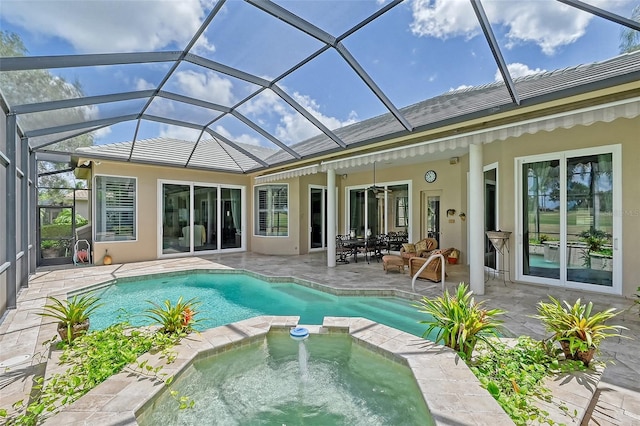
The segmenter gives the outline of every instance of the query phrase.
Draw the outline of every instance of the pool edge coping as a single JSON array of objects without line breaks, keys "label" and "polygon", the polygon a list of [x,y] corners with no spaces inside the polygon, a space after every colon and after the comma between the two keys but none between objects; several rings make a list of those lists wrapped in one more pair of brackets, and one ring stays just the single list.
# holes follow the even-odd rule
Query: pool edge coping
[{"label": "pool edge coping", "polygon": [[[312,333],[348,333],[354,342],[387,357],[405,364],[410,368],[436,425],[450,424],[451,420],[475,422],[479,415],[499,424],[514,424],[509,417],[490,394],[480,386],[480,382],[453,350],[365,318],[339,317],[325,317],[322,325],[308,326]],[[109,378],[54,416],[47,419],[44,424],[74,424],[81,423],[116,424],[137,424],[136,418],[154,401],[165,387],[161,382],[139,377],[127,372],[121,372]],[[248,344],[274,330],[287,330],[298,325],[299,317],[259,316],[190,335],[174,348],[177,356],[173,364],[167,364],[160,354],[143,354],[137,362],[146,361],[153,366],[163,366],[161,372],[178,377],[198,356],[207,356]]]}]

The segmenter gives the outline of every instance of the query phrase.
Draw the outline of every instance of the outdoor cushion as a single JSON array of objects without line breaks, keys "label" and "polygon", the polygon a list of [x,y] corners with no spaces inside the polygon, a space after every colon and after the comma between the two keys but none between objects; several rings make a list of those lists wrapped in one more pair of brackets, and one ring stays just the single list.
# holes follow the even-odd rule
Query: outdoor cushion
[{"label": "outdoor cushion", "polygon": [[416,251],[416,249],[415,244],[411,243],[404,243],[402,246],[404,252],[411,253],[415,253]]},{"label": "outdoor cushion", "polygon": [[429,248],[428,240],[424,239],[415,243],[415,251],[419,253],[425,251],[427,251]]}]

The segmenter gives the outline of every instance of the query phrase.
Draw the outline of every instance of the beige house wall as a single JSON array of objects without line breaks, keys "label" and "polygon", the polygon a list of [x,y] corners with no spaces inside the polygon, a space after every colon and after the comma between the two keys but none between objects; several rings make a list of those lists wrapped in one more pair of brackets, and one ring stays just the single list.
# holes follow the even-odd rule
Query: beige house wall
[{"label": "beige house wall", "polygon": [[[137,178],[137,241],[122,241],[94,242],[94,262],[101,265],[106,249],[112,257],[114,263],[149,260],[158,258],[158,180],[172,180],[188,182],[241,185],[245,186],[247,193],[248,212],[251,212],[251,193],[250,178],[245,175],[212,172],[136,164],[105,161],[93,162],[93,178],[97,175],[107,175]],[[247,218],[247,227],[251,228],[251,214]],[[248,251],[251,246],[251,239],[247,238]],[[94,225],[96,220],[91,220]]]},{"label": "beige house wall", "polygon": [[[518,157],[618,144],[622,145],[622,209],[613,213],[622,216],[622,225],[620,246],[623,259],[623,295],[628,296],[635,294],[638,283],[628,278],[638,275],[637,254],[640,249],[640,205],[638,173],[640,165],[640,147],[637,142],[640,131],[640,118],[634,119],[618,119],[610,123],[597,123],[590,126],[577,126],[570,129],[558,129],[551,132],[539,132],[533,135],[526,135],[484,145],[483,155],[485,164],[499,162],[499,229],[512,231],[517,235],[516,200],[516,173],[514,159]],[[515,265],[516,247],[516,237],[510,240],[511,257],[511,265]]]},{"label": "beige house wall", "polygon": [[[253,235],[253,205],[254,193],[253,176],[240,175],[101,161],[99,165],[94,165],[94,174],[102,174],[138,177],[138,240],[133,242],[113,242],[95,243],[95,259],[100,262],[106,248],[117,261],[130,262],[157,258],[157,199],[159,179],[198,182],[244,185],[246,189],[247,251],[277,255],[295,255],[309,253],[309,185],[326,186],[326,173],[321,173],[280,181],[289,185],[289,235],[285,237],[265,237]],[[640,163],[640,149],[636,140],[640,132],[640,119],[618,119],[611,123],[601,123],[527,135],[487,144],[483,146],[483,161],[485,165],[498,163],[498,229],[513,231],[517,235],[515,166],[514,159],[518,157],[616,144],[622,145],[622,210],[616,213],[622,215],[622,229],[623,277],[631,277],[637,273],[634,254],[640,250],[640,240],[632,236],[640,234],[640,197],[638,197],[637,168]],[[410,181],[411,222],[409,240],[416,241],[424,237],[420,228],[424,210],[422,200],[425,194],[440,195],[441,247],[455,247],[461,251],[461,263],[467,262],[467,221],[461,220],[458,214],[467,212],[467,179],[469,159],[467,154],[451,165],[449,159],[434,161],[425,156],[424,161],[416,164],[385,168],[378,166],[376,170],[376,184]],[[338,222],[338,233],[346,232],[346,217],[347,187],[372,185],[373,181],[373,166],[371,169],[354,173],[348,171],[336,171]],[[623,285],[623,295],[632,295],[638,285],[627,280]],[[429,169],[435,170],[438,177],[434,183],[425,183],[424,174]],[[517,237],[510,240],[511,265],[515,265]],[[456,209],[455,215],[447,217],[447,209]]]}]

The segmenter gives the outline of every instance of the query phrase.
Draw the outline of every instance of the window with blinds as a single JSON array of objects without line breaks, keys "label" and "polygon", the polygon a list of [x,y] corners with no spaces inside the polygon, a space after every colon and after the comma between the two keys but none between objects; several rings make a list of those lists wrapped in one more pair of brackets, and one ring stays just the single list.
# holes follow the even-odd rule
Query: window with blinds
[{"label": "window with blinds", "polygon": [[255,187],[255,201],[254,205],[256,210],[254,215],[255,221],[254,231],[255,235],[266,236],[288,236],[288,185],[267,185],[263,186]]},{"label": "window with blinds", "polygon": [[96,232],[95,241],[120,241],[135,240],[137,235],[136,224],[136,178],[105,176],[96,176]]}]

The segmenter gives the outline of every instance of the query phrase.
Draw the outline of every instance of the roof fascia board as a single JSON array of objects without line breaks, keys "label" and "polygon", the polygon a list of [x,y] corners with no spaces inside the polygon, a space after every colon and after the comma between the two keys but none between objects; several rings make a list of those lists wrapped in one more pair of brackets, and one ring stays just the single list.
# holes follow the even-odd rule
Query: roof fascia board
[{"label": "roof fascia board", "polygon": [[25,138],[43,136],[51,134],[60,133],[76,130],[85,129],[89,127],[107,126],[126,121],[134,120],[138,118],[137,114],[131,114],[122,116],[82,122],[47,128],[36,129],[36,130],[25,132]]},{"label": "roof fascia board", "polygon": [[287,152],[295,158],[300,159],[303,157],[298,153],[263,129],[252,121],[236,110],[233,110],[231,114],[270,141],[278,146],[282,149]]},{"label": "roof fascia board", "polygon": [[578,0],[556,0],[565,4],[603,18],[616,23],[640,32],[640,23],[630,19],[586,3]]},{"label": "roof fascia board", "polygon": [[622,105],[640,102],[640,95],[633,98],[596,105],[534,118],[476,130],[442,137],[408,145],[369,152],[340,158],[321,161],[322,170],[326,170],[332,164],[337,164],[345,161],[376,156],[408,149],[414,149],[423,146],[460,139],[473,137],[474,136],[527,125],[543,121],[556,119],[585,113]]},{"label": "roof fascia board", "polygon": [[244,81],[246,81],[262,87],[269,87],[271,83],[267,80],[242,71],[205,58],[188,52],[184,59],[188,62],[205,67],[206,68],[226,74]]},{"label": "roof fascia board", "polygon": [[361,66],[342,43],[338,43],[336,50],[376,96],[399,122],[404,127],[410,132],[413,128],[412,126],[390,100]]},{"label": "roof fascia board", "polygon": [[502,76],[508,91],[514,103],[518,105],[521,103],[520,99],[499,46],[480,0],[470,0],[483,32]]},{"label": "roof fascia board", "polygon": [[262,0],[258,1],[254,0],[245,0],[250,4],[259,9],[292,26],[297,29],[322,42],[332,46],[337,42],[335,37],[305,20],[269,0]]},{"label": "roof fascia board", "polygon": [[20,71],[40,69],[68,68],[93,66],[114,65],[135,64],[153,62],[168,62],[175,61],[180,58],[182,51],[169,51],[167,52],[144,52],[122,53],[95,54],[73,55],[41,56],[15,57],[3,57],[0,61],[0,71]]},{"label": "roof fascia board", "polygon": [[141,91],[127,92],[111,94],[68,99],[29,104],[16,105],[11,110],[18,114],[25,114],[52,110],[69,108],[114,102],[150,97],[154,94],[154,90],[145,90]]},{"label": "roof fascia board", "polygon": [[[76,156],[80,159],[91,160],[96,160],[107,161],[117,163],[121,163],[125,162],[135,164],[140,164],[150,166],[166,167],[173,168],[184,169],[184,165],[178,164],[172,164],[149,160],[138,159],[126,160],[126,158],[119,159],[105,155],[90,153],[82,151],[74,153],[74,156]],[[217,172],[243,175],[245,172],[234,170],[202,167],[198,166],[191,166],[189,170],[198,170],[212,172],[212,171]]]},{"label": "roof fascia board", "polygon": [[346,143],[344,142],[336,135],[323,124],[292,98],[277,85],[273,85],[271,89],[293,108],[297,111],[313,124],[337,144],[343,148],[347,147]]}]

